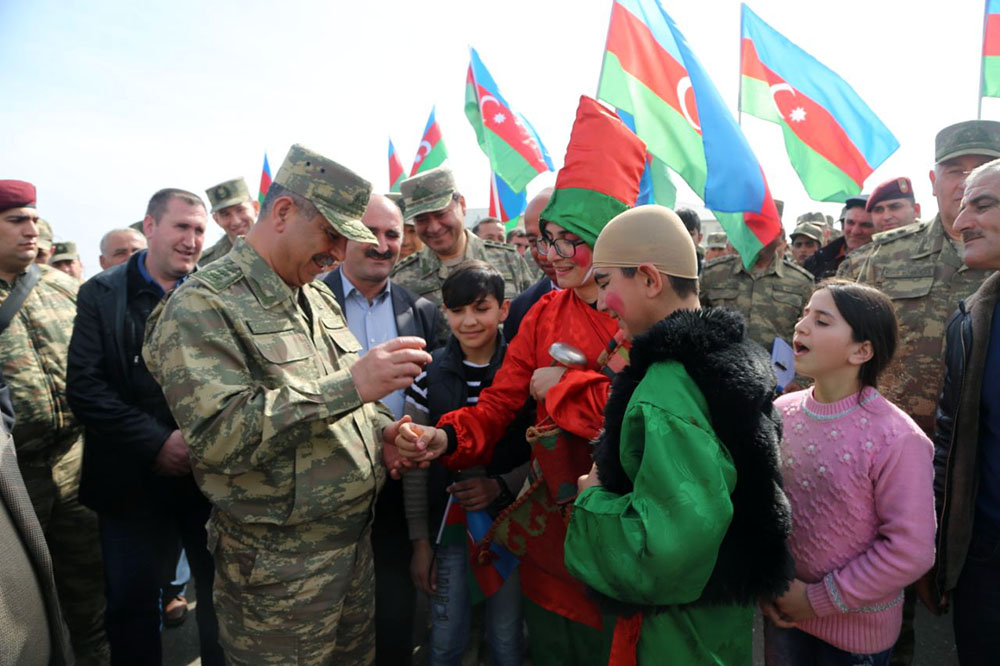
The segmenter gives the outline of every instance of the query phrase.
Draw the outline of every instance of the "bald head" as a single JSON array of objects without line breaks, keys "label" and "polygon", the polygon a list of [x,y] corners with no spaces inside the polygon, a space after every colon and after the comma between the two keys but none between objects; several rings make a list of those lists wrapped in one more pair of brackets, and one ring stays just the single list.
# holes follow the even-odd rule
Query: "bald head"
[{"label": "bald head", "polygon": [[537,243],[541,236],[540,231],[540,216],[553,194],[555,188],[549,187],[540,191],[528,204],[523,215],[526,235],[528,239],[531,257],[539,267],[550,279],[555,280],[555,272],[545,254],[538,252]]},{"label": "bald head", "polygon": [[103,270],[125,262],[134,254],[146,248],[147,244],[145,236],[131,228],[123,228],[110,231],[104,235],[100,242],[100,252],[99,262]]}]

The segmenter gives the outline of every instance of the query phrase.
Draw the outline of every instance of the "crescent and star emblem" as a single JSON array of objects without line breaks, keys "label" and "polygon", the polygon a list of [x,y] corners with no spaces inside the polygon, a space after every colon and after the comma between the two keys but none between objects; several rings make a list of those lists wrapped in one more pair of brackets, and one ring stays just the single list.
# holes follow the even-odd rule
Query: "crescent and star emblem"
[{"label": "crescent and star emblem", "polygon": [[431,144],[427,141],[423,140],[418,147],[416,161],[420,162],[428,155],[432,148]]},{"label": "crescent and star emblem", "polygon": [[696,123],[688,108],[686,97],[687,91],[692,88],[690,77],[682,77],[677,84],[677,95],[680,105],[681,111],[688,123],[697,131],[701,131],[700,125]]},{"label": "crescent and star emblem", "polygon": [[770,92],[771,96],[779,115],[783,118],[785,118],[781,111],[781,108],[775,97],[778,92],[784,91],[790,93],[794,98],[795,94],[794,90],[788,83],[778,83],[770,86]]}]

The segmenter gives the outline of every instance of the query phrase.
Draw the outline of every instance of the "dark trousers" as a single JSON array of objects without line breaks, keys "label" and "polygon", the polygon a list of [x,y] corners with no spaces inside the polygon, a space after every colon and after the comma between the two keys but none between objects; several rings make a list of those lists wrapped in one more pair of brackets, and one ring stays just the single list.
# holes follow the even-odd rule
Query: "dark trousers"
[{"label": "dark trousers", "polygon": [[107,604],[106,627],[114,666],[139,664],[158,666],[162,664],[161,630],[162,624],[162,598],[164,582],[172,579],[177,560],[178,540],[186,550],[196,587],[197,599],[196,615],[199,632],[201,662],[207,666],[221,666],[225,663],[218,639],[218,628],[212,597],[214,570],[212,558],[207,549],[205,524],[211,508],[207,501],[196,505],[177,505],[158,510],[154,515],[132,518],[115,518],[103,515],[98,517],[103,555]]},{"label": "dark trousers", "polygon": [[376,666],[410,666],[412,658],[416,594],[410,575],[410,563],[412,551],[403,510],[402,485],[400,481],[387,480],[378,498],[371,539],[374,557],[375,581]]},{"label": "dark trousers", "polygon": [[976,525],[974,529],[970,547],[956,587],[952,593],[953,620],[959,661],[962,666],[996,664],[1000,658],[1000,529]]}]

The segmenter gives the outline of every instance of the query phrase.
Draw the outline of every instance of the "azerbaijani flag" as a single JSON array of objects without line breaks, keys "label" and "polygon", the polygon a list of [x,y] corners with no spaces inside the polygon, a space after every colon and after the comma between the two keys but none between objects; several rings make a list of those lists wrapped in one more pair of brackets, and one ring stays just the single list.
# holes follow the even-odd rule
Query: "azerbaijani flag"
[{"label": "azerbaijani flag", "polygon": [[[676,189],[669,175],[669,169],[663,161],[647,152],[646,164],[639,187],[639,194],[635,205],[657,204],[673,209],[676,202]],[[621,109],[617,109],[617,114],[628,128],[635,132],[635,122],[633,116]]]},{"label": "azerbaijani flag", "polygon": [[489,563],[484,564],[477,561],[478,545],[486,535],[493,521],[486,510],[467,512],[454,496],[450,496],[437,537],[437,545],[450,545],[465,542],[469,556],[467,572],[470,599],[473,605],[495,594],[518,565],[518,560],[510,551],[495,542],[491,543],[489,550]]},{"label": "azerbaijani flag", "polygon": [[777,236],[781,229],[780,219],[761,167],[729,110],[675,24],[655,0],[615,0],[612,11],[598,94],[601,99],[634,117],[635,132],[646,144],[649,151],[681,176],[715,214],[748,267],[753,264],[760,250]]},{"label": "azerbaijani flag", "polygon": [[527,205],[526,189],[519,192],[513,191],[507,183],[494,172],[491,173],[489,215],[497,218],[505,223],[505,230],[509,231],[516,227]]},{"label": "azerbaijani flag", "polygon": [[271,174],[266,153],[265,152],[259,188],[258,199],[259,205],[263,205],[266,194],[272,182]]},{"label": "azerbaijani flag", "polygon": [[789,158],[809,196],[815,201],[842,201],[860,192],[867,177],[900,146],[896,138],[849,85],[835,73],[773,29],[744,4],[742,8],[741,94],[740,105],[742,111],[781,126]]},{"label": "azerbaijani flag", "polygon": [[521,192],[538,173],[553,170],[553,163],[536,132],[522,115],[514,113],[480,59],[475,49],[470,48],[470,64],[467,72],[465,112],[476,134],[479,145],[489,159],[492,170],[516,192]]},{"label": "azerbaijani flag", "polygon": [[406,175],[399,157],[390,137],[388,147],[389,174],[390,192],[400,192],[400,183],[405,179]]},{"label": "azerbaijani flag", "polygon": [[435,117],[435,109],[433,106],[420,143],[409,176],[413,176],[420,172],[440,166],[448,157],[446,148],[441,135],[441,131]]},{"label": "azerbaijani flag", "polygon": [[1000,97],[1000,0],[986,0],[984,23],[983,55],[982,68],[981,95],[991,97]]}]

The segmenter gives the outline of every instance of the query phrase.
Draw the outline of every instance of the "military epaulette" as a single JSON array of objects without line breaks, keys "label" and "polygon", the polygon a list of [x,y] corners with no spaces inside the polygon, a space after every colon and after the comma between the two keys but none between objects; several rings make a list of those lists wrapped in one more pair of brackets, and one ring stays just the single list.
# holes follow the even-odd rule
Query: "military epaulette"
[{"label": "military epaulette", "polygon": [[41,280],[48,284],[71,299],[75,301],[80,284],[76,279],[59,270],[43,264],[38,266],[41,270]]},{"label": "military epaulette", "polygon": [[801,274],[805,277],[811,282],[815,280],[813,274],[801,266],[794,262],[786,259],[782,259],[786,268],[792,269]]},{"label": "military epaulette", "polygon": [[917,234],[926,230],[930,223],[925,221],[919,221],[912,224],[882,232],[873,235],[871,243],[877,245],[882,245],[899,239]]},{"label": "military epaulette", "polygon": [[213,262],[204,268],[192,274],[191,279],[204,284],[215,293],[219,292],[237,282],[243,277],[243,273],[239,266],[233,261],[228,261],[223,258]]},{"label": "military epaulette", "polygon": [[496,241],[488,240],[483,239],[484,246],[488,248],[492,248],[501,249],[510,252],[517,252],[517,248],[514,246],[509,244]]},{"label": "military epaulette", "polygon": [[392,270],[391,275],[395,275],[397,273],[402,269],[418,261],[420,252],[416,252],[399,261]]},{"label": "military epaulette", "polygon": [[740,259],[739,255],[725,255],[709,260],[705,261],[702,266],[703,270],[714,266],[719,265]]}]

